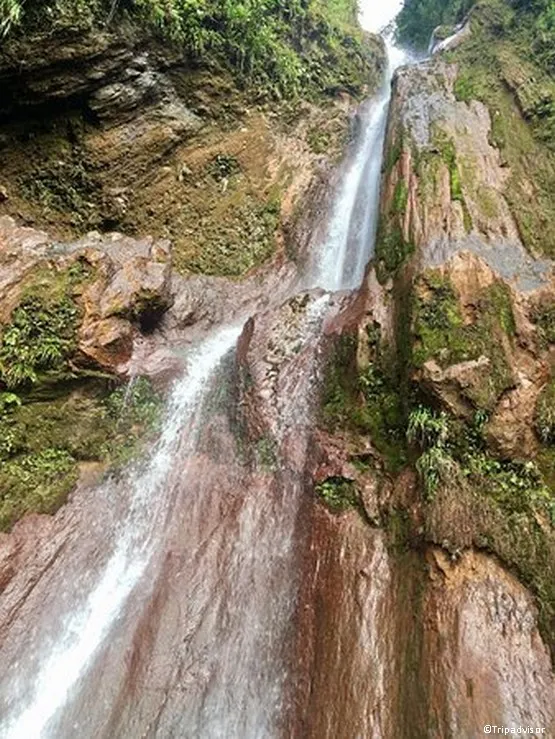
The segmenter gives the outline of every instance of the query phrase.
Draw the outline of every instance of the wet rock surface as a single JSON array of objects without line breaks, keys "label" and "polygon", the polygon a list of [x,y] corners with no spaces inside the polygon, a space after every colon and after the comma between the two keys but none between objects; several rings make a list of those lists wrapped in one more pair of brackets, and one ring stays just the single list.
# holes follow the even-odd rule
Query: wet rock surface
[{"label": "wet rock surface", "polygon": [[537,612],[530,594],[492,559],[477,553],[465,553],[459,561],[453,563],[442,551],[432,550],[429,554],[431,585],[424,599],[424,621],[427,625],[423,645],[424,663],[434,715],[438,719],[437,735],[468,737],[479,735],[486,724],[512,727],[525,726],[543,727],[547,736],[555,727],[553,700],[555,682],[549,654],[537,630]]},{"label": "wet rock surface", "polygon": [[[0,220],[2,323],[8,323],[31,274],[46,267],[55,272],[85,263],[93,270],[77,296],[82,308],[78,352],[96,367],[126,377],[146,372],[168,387],[183,371],[181,396],[196,382],[213,389],[198,408],[196,394],[183,406],[172,395],[167,431],[139,468],[92,485],[83,478],[66,505],[53,516],[27,516],[0,540],[0,655],[7,676],[15,669],[40,678],[40,650],[67,627],[67,603],[86,619],[70,629],[71,638],[82,637],[80,660],[91,667],[83,683],[74,682],[68,695],[44,692],[49,701],[62,700],[65,711],[50,724],[58,737],[170,736],[405,737],[475,737],[486,725],[539,725],[553,731],[554,679],[550,657],[550,584],[555,554],[552,527],[544,508],[495,497],[494,474],[480,490],[455,474],[430,498],[412,469],[418,449],[408,449],[392,422],[384,444],[375,416],[360,418],[360,408],[399,411],[391,400],[410,388],[457,424],[470,424],[481,410],[487,460],[532,460],[545,448],[537,426],[537,406],[550,381],[552,280],[548,265],[525,254],[502,191],[503,168],[488,139],[488,117],[480,105],[461,108],[452,96],[452,72],[440,64],[400,73],[389,132],[403,130],[410,139],[385,175],[384,208],[404,254],[380,283],[372,270],[359,296],[313,290],[292,297],[298,276],[286,259],[238,284],[218,277],[183,277],[171,272],[172,253],[168,241],[93,234],[65,246],[5,218]],[[146,102],[167,105],[167,91],[145,61],[129,72],[129,60],[114,53],[106,69],[93,66],[92,106],[109,126]],[[327,428],[317,408],[335,346],[344,342],[349,351],[339,373],[355,372],[351,398],[339,397],[340,412],[356,415],[346,429]],[[236,323],[218,373],[196,377],[192,360],[206,337],[223,324]],[[106,603],[93,600],[98,583],[120,578],[127,599],[116,604],[110,630],[101,632]],[[476,192],[454,191],[452,146],[478,168]],[[401,336],[406,373],[389,378],[369,372]],[[423,169],[415,173],[414,148],[441,159],[432,166],[435,187],[422,191]],[[32,699],[6,681],[0,691],[0,708],[11,717],[17,701]],[[480,211],[480,187],[487,187],[496,213],[490,218]],[[68,71],[59,95],[79,95],[79,84]],[[165,108],[177,127],[186,124],[187,110]],[[53,655],[57,675],[76,668]],[[257,678],[247,685],[236,682],[237,668]],[[390,446],[403,445],[402,454],[392,468]],[[445,125],[446,138],[433,139],[438,119]],[[124,536],[129,520],[136,540],[128,544]],[[308,240],[308,228],[301,223],[297,232]]]}]

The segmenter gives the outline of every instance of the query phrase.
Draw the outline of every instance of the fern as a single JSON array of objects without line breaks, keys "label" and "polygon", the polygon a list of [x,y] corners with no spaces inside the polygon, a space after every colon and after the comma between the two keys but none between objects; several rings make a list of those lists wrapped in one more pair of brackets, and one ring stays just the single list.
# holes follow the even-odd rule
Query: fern
[{"label": "fern", "polygon": [[77,326],[77,309],[74,303],[68,298],[52,304],[44,303],[37,297],[26,297],[14,312],[11,324],[5,328],[0,339],[0,378],[8,388],[15,388],[22,385],[36,383],[40,371],[57,370],[62,369],[69,355],[75,347],[75,334]]},{"label": "fern", "polygon": [[0,38],[6,36],[12,28],[20,23],[23,9],[21,0],[0,0]]},{"label": "fern", "polygon": [[410,443],[418,442],[424,449],[435,445],[443,446],[448,439],[450,430],[449,421],[447,414],[443,412],[438,414],[426,407],[419,406],[411,412],[408,421],[407,438]]}]

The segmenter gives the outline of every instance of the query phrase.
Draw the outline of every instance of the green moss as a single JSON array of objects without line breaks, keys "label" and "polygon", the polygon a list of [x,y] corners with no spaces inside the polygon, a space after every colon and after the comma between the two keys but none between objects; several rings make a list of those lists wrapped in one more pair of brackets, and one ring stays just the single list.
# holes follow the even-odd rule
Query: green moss
[{"label": "green moss", "polygon": [[0,379],[9,389],[38,382],[39,376],[62,373],[67,370],[69,359],[76,347],[76,335],[80,310],[76,299],[82,288],[83,283],[90,277],[90,269],[86,263],[79,261],[66,270],[60,271],[45,268],[32,274],[23,292],[20,303],[13,311],[10,323],[0,329]]},{"label": "green moss", "polygon": [[512,337],[516,334],[516,324],[512,305],[512,301],[510,289],[505,283],[499,282],[495,282],[486,290],[486,303],[485,310],[490,312],[490,317],[498,322],[501,328],[507,336]]},{"label": "green moss", "polygon": [[460,175],[457,163],[457,155],[455,146],[453,140],[449,138],[441,129],[436,129],[433,138],[433,145],[438,148],[442,159],[447,166],[449,171],[451,200],[460,202],[464,202]]},{"label": "green moss", "polygon": [[470,347],[463,330],[464,323],[457,298],[449,281],[441,276],[439,272],[428,271],[416,285],[417,296],[414,302],[414,332],[416,339],[412,360],[415,367],[420,367],[429,359],[433,357],[444,364],[451,364],[469,357]]},{"label": "green moss", "polygon": [[480,94],[474,75],[467,70],[462,69],[459,73],[455,81],[453,89],[455,96],[458,101],[469,102],[478,98]]},{"label": "green moss", "polygon": [[310,148],[316,155],[324,154],[328,152],[332,144],[332,137],[329,131],[322,129],[319,125],[314,127],[310,128],[307,134],[307,141]]},{"label": "green moss", "polygon": [[540,342],[544,348],[555,343],[555,303],[549,302],[544,302],[535,306],[532,311],[531,318],[537,326]]},{"label": "green moss", "polygon": [[255,443],[255,455],[257,464],[263,469],[274,471],[277,469],[277,452],[275,440],[266,437],[262,437]]},{"label": "green moss", "polygon": [[489,359],[489,364],[483,381],[469,386],[464,391],[467,397],[479,408],[491,409],[502,392],[513,384],[513,377],[504,346],[504,336],[510,341],[516,330],[509,289],[503,283],[496,283],[483,291],[477,306],[476,319],[468,325],[463,319],[458,300],[449,281],[441,276],[439,271],[428,270],[416,284],[413,304],[414,342],[412,353],[412,364],[418,368],[431,358],[435,359],[441,367],[445,367],[465,361],[476,360],[483,356]]},{"label": "green moss", "polygon": [[540,439],[546,444],[555,444],[555,380],[551,379],[539,396],[536,404],[535,423],[536,430]]},{"label": "green moss", "polygon": [[403,137],[402,133],[396,133],[393,141],[385,153],[383,169],[386,174],[390,174],[400,159],[403,149]]},{"label": "green moss", "polygon": [[175,253],[174,264],[178,271],[235,277],[243,275],[269,258],[274,252],[276,245],[275,235],[280,219],[280,200],[279,195],[269,197],[266,202],[261,202],[257,197],[246,195],[238,205],[232,200],[228,203],[226,217],[216,217],[222,206],[215,201],[211,212],[200,218],[199,227],[193,236],[194,246],[192,255]]},{"label": "green moss", "polygon": [[[43,136],[45,157],[40,166],[27,169],[18,177],[17,184],[20,196],[40,207],[43,216],[47,218],[55,218],[62,214],[67,214],[72,226],[82,229],[92,229],[100,225],[97,209],[91,206],[91,202],[98,202],[101,196],[101,189],[96,177],[89,167],[86,153],[77,143],[71,143],[66,131],[54,131]],[[68,128],[83,126],[73,120],[68,123]],[[72,130],[70,139],[74,140],[75,136]]]},{"label": "green moss", "polygon": [[0,328],[0,380],[8,389],[38,383],[40,378],[62,375],[68,371],[70,358],[76,348],[76,335],[79,321],[80,309],[77,300],[85,283],[91,278],[93,271],[85,260],[78,260],[68,269],[59,271],[46,267],[34,271],[28,279],[19,304],[13,311],[10,323]]},{"label": "green moss", "polygon": [[[424,509],[424,529],[426,538],[456,553],[471,545],[491,551],[501,558],[536,595],[540,611],[540,626],[549,644],[555,635],[555,582],[552,577],[555,566],[555,504],[554,489],[544,471],[549,469],[552,477],[555,473],[555,462],[552,454],[546,451],[540,465],[516,460],[498,460],[488,451],[482,430],[487,417],[480,413],[468,423],[443,415],[443,421],[433,409],[416,409],[425,420],[417,425],[419,439],[425,438],[424,453],[415,461],[422,481],[426,505]],[[440,465],[422,466],[421,461],[427,451],[440,452]],[[431,496],[426,477],[431,471],[433,487]],[[410,541],[411,532],[403,530],[403,539]],[[441,474],[446,464],[448,475]]]},{"label": "green moss", "polygon": [[0,530],[5,530],[18,518],[28,511],[43,513],[51,513],[61,504],[76,481],[78,475],[75,461],[67,451],[50,447],[36,453],[28,454],[17,459],[10,459],[4,463],[0,472]]},{"label": "green moss", "polygon": [[409,192],[407,183],[402,179],[397,183],[394,191],[393,208],[394,213],[399,214],[404,214],[406,210],[408,199]]},{"label": "green moss", "polygon": [[409,513],[405,508],[394,508],[387,512],[384,523],[389,546],[393,552],[397,554],[409,551],[413,541],[413,529]]},{"label": "green moss", "polygon": [[357,342],[355,337],[345,335],[338,340],[326,369],[322,408],[322,421],[326,427],[332,431],[346,430],[369,437],[373,445],[383,456],[388,468],[393,471],[400,469],[405,461],[404,420],[402,400],[397,379],[392,368],[388,368],[387,352],[374,345],[374,361],[364,369],[358,369],[356,360]]},{"label": "green moss", "polygon": [[404,409],[398,383],[392,368],[388,372],[385,368],[385,358],[378,356],[359,376],[358,385],[362,393],[364,401],[355,415],[355,419],[360,428],[364,428],[371,439],[373,445],[383,456],[390,471],[397,471],[404,466],[406,459],[406,447],[403,436],[404,416]]},{"label": "green moss", "polygon": [[331,477],[315,486],[315,492],[318,497],[329,509],[335,513],[340,513],[345,511],[358,505],[358,495],[353,481],[342,477]]},{"label": "green moss", "polygon": [[375,251],[377,262],[377,274],[378,278],[381,282],[385,282],[389,276],[394,275],[408,257],[414,252],[414,245],[410,242],[405,240],[402,228],[396,219],[381,217],[379,225]]},{"label": "green moss", "polygon": [[[552,256],[555,252],[555,203],[552,196],[555,187],[555,84],[539,63],[539,57],[531,57],[529,49],[539,38],[531,30],[523,16],[514,22],[510,9],[503,3],[491,0],[478,5],[474,14],[473,35],[451,55],[460,67],[454,88],[456,96],[465,102],[476,98],[488,107],[492,122],[491,143],[499,149],[502,162],[508,167],[509,176],[506,180],[504,193],[517,223],[522,240],[530,252]],[[488,206],[481,198],[476,198],[478,206]]]},{"label": "green moss", "polygon": [[146,378],[138,378],[131,386],[110,391],[106,382],[96,381],[65,383],[61,389],[61,397],[50,400],[36,402],[28,395],[0,394],[0,529],[5,531],[26,512],[52,513],[62,504],[78,477],[80,462],[97,462],[103,467],[119,467],[133,457],[145,437],[156,431],[161,415],[162,399]]}]

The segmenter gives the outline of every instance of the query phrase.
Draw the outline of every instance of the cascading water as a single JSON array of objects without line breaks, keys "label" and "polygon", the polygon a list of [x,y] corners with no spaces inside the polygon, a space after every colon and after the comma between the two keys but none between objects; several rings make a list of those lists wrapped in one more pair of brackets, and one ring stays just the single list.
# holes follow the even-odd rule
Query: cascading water
[{"label": "cascading water", "polygon": [[[161,489],[168,485],[168,472],[178,449],[185,459],[193,450],[202,415],[203,398],[206,386],[222,358],[236,342],[240,328],[233,325],[222,330],[209,339],[191,357],[188,370],[172,392],[161,438],[146,468],[131,472],[124,484],[130,490],[126,510],[117,510],[118,518],[106,522],[111,537],[106,541],[107,555],[96,571],[96,582],[89,593],[83,592],[78,579],[71,592],[64,593],[64,599],[71,601],[72,609],[60,619],[60,623],[53,623],[53,613],[47,612],[45,631],[55,632],[51,650],[44,658],[40,644],[27,642],[25,656],[19,658],[7,694],[3,695],[4,713],[8,718],[1,727],[2,737],[38,737],[49,733],[49,722],[66,701],[72,688],[86,669],[127,599],[151,562],[158,543],[156,538],[163,526],[171,500],[170,496],[161,494]],[[105,498],[118,496],[120,486],[111,480],[95,495]]]},{"label": "cascading water", "polygon": [[314,254],[309,276],[310,283],[331,291],[356,288],[361,284],[366,266],[371,257],[377,230],[380,187],[380,175],[392,76],[395,69],[407,60],[405,52],[396,47],[387,32],[385,39],[388,63],[383,84],[378,95],[364,103],[359,110],[359,126],[361,133],[355,142],[354,149],[342,178],[339,190],[336,195],[323,247]]},{"label": "cascading water", "polygon": [[[7,739],[126,737],[142,736],[251,739],[278,735],[288,671],[281,656],[295,602],[295,533],[302,492],[302,470],[280,470],[279,489],[268,491],[265,476],[255,476],[248,494],[222,489],[220,478],[208,476],[199,464],[199,440],[209,400],[222,361],[235,344],[241,328],[233,325],[210,336],[190,357],[187,370],[172,390],[161,438],[147,463],[130,471],[124,481],[109,481],[89,495],[77,524],[69,522],[64,541],[44,577],[38,577],[22,611],[12,619],[3,657],[4,674],[0,683],[1,737]],[[359,140],[345,170],[328,227],[328,235],[302,285],[336,291],[359,286],[375,239],[381,162],[392,71],[405,57],[388,41],[389,71],[380,94],[361,108]],[[309,427],[307,398],[313,381],[314,363],[308,362],[278,409],[277,444],[287,445],[290,431]],[[330,298],[326,294],[313,303],[299,329],[300,344],[316,343]],[[399,1],[376,9],[369,4],[361,19],[368,30],[376,31],[396,15]],[[17,627],[26,607],[41,614],[29,633]],[[145,665],[135,666],[133,654],[142,654]],[[143,626],[151,610],[156,625]],[[171,666],[161,665],[161,653]]]}]

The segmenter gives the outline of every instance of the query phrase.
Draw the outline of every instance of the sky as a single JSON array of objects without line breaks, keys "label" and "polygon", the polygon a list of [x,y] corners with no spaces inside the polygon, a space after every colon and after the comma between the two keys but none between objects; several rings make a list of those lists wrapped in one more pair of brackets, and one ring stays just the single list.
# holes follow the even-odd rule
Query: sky
[{"label": "sky", "polygon": [[363,28],[369,31],[378,32],[394,18],[400,10],[403,4],[403,0],[359,0],[360,12],[360,21]]}]

